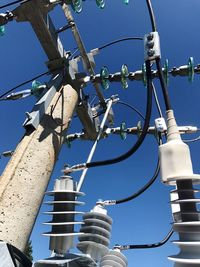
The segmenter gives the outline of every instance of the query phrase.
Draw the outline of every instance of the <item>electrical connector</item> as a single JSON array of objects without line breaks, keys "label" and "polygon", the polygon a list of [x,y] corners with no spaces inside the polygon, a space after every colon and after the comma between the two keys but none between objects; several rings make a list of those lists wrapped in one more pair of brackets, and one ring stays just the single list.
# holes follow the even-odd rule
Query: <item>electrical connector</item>
[{"label": "electrical connector", "polygon": [[163,133],[167,131],[167,128],[166,123],[164,118],[160,117],[160,118],[155,119],[155,127],[158,133]]},{"label": "electrical connector", "polygon": [[150,60],[155,60],[157,58],[161,58],[160,41],[158,32],[150,32],[150,33],[145,35],[144,38],[144,55],[145,61]]}]

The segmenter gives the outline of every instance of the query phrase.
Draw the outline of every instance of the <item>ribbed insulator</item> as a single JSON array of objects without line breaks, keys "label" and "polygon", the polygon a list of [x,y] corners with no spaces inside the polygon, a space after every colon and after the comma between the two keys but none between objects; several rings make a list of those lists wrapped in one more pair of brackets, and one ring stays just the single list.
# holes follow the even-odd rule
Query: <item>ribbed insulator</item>
[{"label": "ribbed insulator", "polygon": [[77,246],[77,248],[85,254],[90,255],[90,257],[96,261],[100,260],[102,256],[103,256],[108,252],[108,248],[110,241],[110,234],[112,222],[112,219],[106,214],[104,209],[99,207],[95,207],[91,212],[86,213],[83,215],[83,219],[84,225],[81,227],[80,232],[85,234],[79,236],[79,241],[80,241]]},{"label": "ribbed insulator", "polygon": [[189,267],[200,266],[200,214],[197,208],[197,204],[200,203],[200,199],[195,198],[195,194],[200,192],[199,190],[193,189],[192,183],[191,179],[187,181],[180,181],[177,185],[177,189],[171,192],[171,199],[172,209],[174,220],[173,228],[175,232],[179,233],[179,240],[172,242],[179,247],[180,251],[178,255],[170,256],[169,259],[175,262],[175,267]]},{"label": "ribbed insulator", "polygon": [[127,267],[128,263],[126,257],[118,250],[110,250],[106,255],[102,257],[100,264],[100,267]]},{"label": "ribbed insulator", "polygon": [[52,229],[51,232],[46,233],[42,234],[50,237],[50,242],[49,249],[55,253],[62,254],[66,253],[69,249],[73,247],[73,237],[76,235],[80,235],[83,233],[74,233],[74,225],[79,224],[83,224],[83,222],[75,222],[75,215],[82,214],[84,212],[75,212],[75,205],[80,205],[85,203],[76,200],[77,197],[84,195],[82,192],[76,192],[76,184],[70,176],[63,176],[56,180],[55,185],[53,191],[47,192],[44,194],[54,197],[53,201],[44,202],[45,204],[52,205],[53,207],[52,211],[44,212],[45,214],[52,215],[52,221],[47,222],[43,224],[51,225]]}]

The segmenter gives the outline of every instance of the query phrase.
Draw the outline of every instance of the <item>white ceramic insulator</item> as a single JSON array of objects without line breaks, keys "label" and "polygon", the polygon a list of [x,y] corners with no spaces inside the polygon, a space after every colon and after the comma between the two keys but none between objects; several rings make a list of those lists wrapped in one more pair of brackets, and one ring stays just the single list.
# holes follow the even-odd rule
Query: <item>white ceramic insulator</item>
[{"label": "white ceramic insulator", "polygon": [[54,197],[53,201],[44,202],[53,207],[52,211],[43,212],[48,215],[52,215],[52,220],[43,224],[52,226],[51,232],[46,233],[42,234],[50,237],[50,242],[49,249],[54,252],[58,254],[64,254],[73,247],[73,238],[77,235],[81,235],[81,233],[74,233],[74,226],[77,224],[82,224],[82,222],[75,222],[75,215],[82,214],[84,212],[75,212],[75,206],[78,205],[84,204],[84,203],[76,200],[76,197],[84,195],[83,193],[76,190],[76,184],[70,176],[64,176],[56,180],[55,185],[53,191],[46,192],[45,194]]},{"label": "white ceramic insulator", "polygon": [[120,251],[116,250],[110,250],[106,255],[102,257],[100,264],[100,267],[127,267],[128,263],[126,258]]},{"label": "white ceramic insulator", "polygon": [[83,215],[83,219],[84,225],[81,227],[80,232],[85,234],[79,236],[79,241],[80,241],[77,246],[77,248],[85,254],[89,255],[93,260],[98,261],[108,252],[108,248],[110,241],[110,235],[112,220],[107,214],[105,214],[104,210],[99,209],[95,209],[90,212],[86,213]]},{"label": "white ceramic insulator", "polygon": [[200,199],[195,198],[195,193],[199,193],[200,191],[193,189],[192,185],[192,181],[179,182],[177,189],[171,192],[171,201],[172,209],[174,220],[173,228],[175,232],[177,232],[179,236],[179,240],[173,241],[173,243],[179,247],[180,251],[178,255],[173,255],[168,258],[174,262],[175,262],[174,267],[195,267],[200,266],[200,214],[197,208],[197,204],[200,203]]}]

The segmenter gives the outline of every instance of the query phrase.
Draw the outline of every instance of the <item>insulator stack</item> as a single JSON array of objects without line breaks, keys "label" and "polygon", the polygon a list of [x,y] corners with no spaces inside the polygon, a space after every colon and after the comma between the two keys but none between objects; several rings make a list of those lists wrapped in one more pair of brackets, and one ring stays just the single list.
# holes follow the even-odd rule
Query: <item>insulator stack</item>
[{"label": "insulator stack", "polygon": [[127,259],[126,258],[120,251],[120,250],[115,249],[117,250],[110,250],[106,255],[102,257],[100,264],[100,267],[127,267],[128,265]]},{"label": "insulator stack", "polygon": [[45,194],[54,197],[53,201],[44,202],[47,204],[53,206],[53,210],[48,212],[44,212],[45,214],[52,215],[52,221],[46,222],[44,224],[53,226],[51,232],[46,233],[42,234],[50,237],[50,242],[49,249],[54,252],[58,254],[65,254],[69,249],[73,247],[73,239],[75,235],[80,235],[83,233],[74,233],[74,226],[78,224],[82,224],[82,222],[75,222],[75,215],[82,214],[84,212],[75,212],[75,205],[80,205],[85,203],[76,200],[77,197],[85,194],[76,190],[76,184],[70,176],[63,176],[56,180],[55,185],[53,191],[46,192]]},{"label": "insulator stack", "polygon": [[175,262],[175,267],[187,267],[200,266],[200,213],[197,208],[197,204],[200,203],[200,199],[195,196],[200,190],[193,189],[192,180],[187,180],[185,181],[181,181],[177,182],[177,189],[171,192],[171,199],[172,209],[174,220],[173,228],[175,232],[179,233],[179,240],[172,242],[180,248],[179,254],[174,256],[170,256],[169,259]]},{"label": "insulator stack", "polygon": [[108,248],[110,241],[110,236],[112,220],[107,214],[107,211],[102,207],[97,205],[91,212],[86,213],[83,215],[83,219],[84,225],[81,227],[80,232],[84,233],[84,235],[79,236],[79,241],[80,241],[77,246],[77,248],[85,254],[90,255],[90,257],[96,261],[99,261],[102,257],[103,256],[108,253]]}]

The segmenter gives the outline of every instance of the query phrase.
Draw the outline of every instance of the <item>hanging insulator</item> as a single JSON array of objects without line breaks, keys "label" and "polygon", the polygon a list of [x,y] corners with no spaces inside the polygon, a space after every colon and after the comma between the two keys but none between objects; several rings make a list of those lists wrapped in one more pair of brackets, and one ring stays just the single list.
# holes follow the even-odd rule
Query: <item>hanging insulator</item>
[{"label": "hanging insulator", "polygon": [[82,10],[82,0],[72,0],[71,4],[72,8],[76,13],[80,13]]},{"label": "hanging insulator", "polygon": [[0,36],[4,36],[5,34],[5,26],[0,26]]},{"label": "hanging insulator", "polygon": [[109,79],[108,81],[109,75],[109,71],[107,67],[105,66],[103,67],[102,68],[100,72],[101,86],[102,84],[103,89],[107,90],[109,87]]},{"label": "hanging insulator", "polygon": [[164,65],[164,71],[163,71],[165,82],[168,87],[169,83],[169,63],[168,59],[166,59]]},{"label": "hanging insulator", "polygon": [[129,75],[129,73],[128,68],[126,64],[123,64],[121,68],[121,80],[122,86],[125,90],[126,89],[128,88],[128,84],[127,79]]},{"label": "hanging insulator", "polygon": [[142,79],[143,83],[146,88],[147,85],[147,78],[146,71],[146,67],[145,62],[142,66],[142,76],[143,74]]},{"label": "hanging insulator", "polygon": [[194,76],[194,61],[193,57],[190,57],[188,63],[188,80],[191,82],[193,82]]},{"label": "hanging insulator", "polygon": [[47,86],[36,80],[35,79],[32,83],[32,87],[31,94],[37,97],[41,96],[40,95]]},{"label": "hanging insulator", "polygon": [[123,121],[120,125],[120,136],[122,140],[125,140],[127,136],[127,134],[126,129],[127,131],[126,123],[124,122]]},{"label": "hanging insulator", "polygon": [[99,8],[103,9],[105,6],[105,0],[96,0],[96,3]]},{"label": "hanging insulator", "polygon": [[92,211],[84,214],[83,219],[84,225],[81,227],[80,232],[85,234],[79,236],[79,241],[80,241],[77,246],[77,248],[85,254],[90,255],[90,256],[93,260],[98,261],[108,252],[108,248],[110,241],[110,235],[112,220],[107,214],[107,211],[100,205],[96,205]]},{"label": "hanging insulator", "polygon": [[193,188],[192,184],[192,180],[184,180],[177,182],[177,189],[171,192],[171,200],[172,210],[174,221],[173,227],[174,231],[179,234],[179,240],[174,241],[172,242],[179,247],[180,251],[178,255],[174,255],[169,257],[168,258],[174,262],[176,267],[193,267],[200,266],[200,214],[196,204],[200,204],[200,199],[196,198],[195,194],[200,192],[200,190]]},{"label": "hanging insulator", "polygon": [[127,267],[128,265],[128,263],[126,257],[117,249],[113,249],[115,250],[111,250],[101,259],[100,266],[101,267]]},{"label": "hanging insulator", "polygon": [[76,200],[76,197],[84,195],[83,193],[76,190],[76,184],[70,176],[63,176],[56,180],[55,185],[53,191],[47,192],[45,194],[50,196],[54,196],[54,200],[46,202],[45,203],[53,206],[53,210],[45,213],[53,216],[52,221],[43,224],[51,225],[52,227],[51,232],[45,233],[42,235],[50,236],[50,244],[49,249],[54,252],[58,254],[65,254],[69,249],[73,247],[73,237],[76,235],[80,235],[83,233],[74,233],[74,225],[81,224],[83,222],[76,222],[74,219],[75,215],[82,214],[84,212],[75,212],[75,205],[80,205],[85,203]]}]

